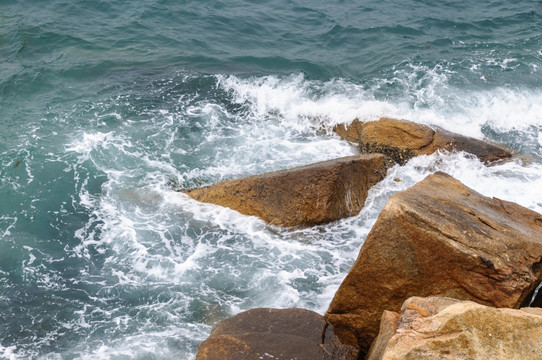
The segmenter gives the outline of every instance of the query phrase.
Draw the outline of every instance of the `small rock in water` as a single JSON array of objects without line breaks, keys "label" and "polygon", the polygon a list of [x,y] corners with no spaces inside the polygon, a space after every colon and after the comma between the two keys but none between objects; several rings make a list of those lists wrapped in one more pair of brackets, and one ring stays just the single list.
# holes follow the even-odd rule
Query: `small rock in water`
[{"label": "small rock in water", "polygon": [[380,120],[368,122],[362,122],[356,119],[350,124],[339,124],[332,129],[340,136],[348,141],[358,143],[362,153],[381,153],[390,157],[398,164],[402,165],[415,156],[432,154],[438,150],[455,151],[465,151],[478,157],[482,162],[489,163],[510,158],[513,154],[503,146],[453,133],[437,127],[431,127],[409,121],[386,118],[381,118]]},{"label": "small rock in water", "polygon": [[261,358],[265,359],[330,360],[358,360],[358,351],[353,347],[342,344],[335,335],[332,326],[324,321],[324,317],[312,311],[301,309],[271,309],[259,308],[244,312],[220,322],[213,328],[209,337],[199,345],[196,360],[252,360]]}]

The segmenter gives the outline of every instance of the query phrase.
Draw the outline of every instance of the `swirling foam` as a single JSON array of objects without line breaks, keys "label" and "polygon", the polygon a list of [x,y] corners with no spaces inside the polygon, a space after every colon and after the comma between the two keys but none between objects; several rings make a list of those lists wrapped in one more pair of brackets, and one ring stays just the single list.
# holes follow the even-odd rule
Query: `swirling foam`
[{"label": "swirling foam", "polygon": [[[206,337],[212,325],[223,318],[254,307],[301,307],[324,313],[335,292],[357,256],[359,249],[390,195],[409,187],[435,171],[447,172],[482,194],[513,201],[539,212],[542,208],[537,191],[542,185],[542,142],[539,131],[541,95],[536,91],[497,88],[489,91],[459,91],[449,84],[450,74],[442,68],[412,67],[394,72],[394,76],[361,84],[341,79],[325,82],[307,79],[301,74],[284,77],[269,76],[248,78],[220,75],[211,84],[218,97],[176,96],[184,103],[173,109],[158,108],[142,111],[132,104],[136,99],[122,96],[122,103],[142,117],[135,122],[116,111],[119,96],[94,106],[96,121],[112,118],[113,123],[75,129],[58,160],[67,166],[66,173],[73,174],[77,195],[71,200],[86,210],[86,223],[73,233],[77,244],[65,248],[66,256],[86,263],[75,281],[89,295],[76,304],[81,307],[72,319],[65,321],[62,326],[78,336],[71,349],[49,354],[49,358],[71,356],[106,359],[117,356],[134,357],[141,354],[159,354],[165,358],[177,356],[194,357],[197,343]],[[509,136],[511,145],[529,141],[530,162],[513,161],[488,167],[465,153],[441,153],[414,158],[405,165],[392,167],[384,180],[371,189],[365,206],[359,215],[325,225],[302,229],[275,228],[254,217],[245,216],[226,208],[197,202],[171,188],[199,185],[354,154],[356,149],[330,132],[335,124],[358,118],[369,121],[382,116],[391,116],[439,126],[470,136]],[[41,277],[37,249],[28,248],[25,276],[49,288],[58,280],[54,272]],[[0,221],[4,228],[0,234],[10,234],[16,221],[14,216],[3,216]],[[30,348],[1,348],[6,356],[34,354]],[[382,89],[391,83],[402,90],[388,99],[381,96]],[[50,332],[48,340],[60,337],[58,332]],[[64,284],[62,290],[68,292],[70,284]],[[180,83],[191,79],[183,76]]]}]

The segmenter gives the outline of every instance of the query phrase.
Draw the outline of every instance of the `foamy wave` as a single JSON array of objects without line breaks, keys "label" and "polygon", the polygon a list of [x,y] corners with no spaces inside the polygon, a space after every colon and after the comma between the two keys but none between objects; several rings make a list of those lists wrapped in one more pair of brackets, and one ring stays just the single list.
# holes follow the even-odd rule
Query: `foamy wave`
[{"label": "foamy wave", "polygon": [[196,357],[189,348],[178,349],[170,349],[169,343],[178,341],[179,336],[188,338],[194,343],[198,343],[205,338],[201,326],[198,330],[194,325],[187,324],[182,328],[168,328],[158,331],[152,330],[130,336],[126,336],[107,343],[85,344],[77,347],[72,356],[76,354],[77,358],[84,360],[89,360],[93,359],[106,360],[122,358],[132,359],[146,357],[167,359],[176,357],[190,360]]},{"label": "foamy wave", "polygon": [[[446,129],[477,138],[483,137],[482,126],[487,125],[498,131],[523,130],[531,126],[539,126],[542,121],[542,92],[537,90],[516,88],[493,88],[486,91],[461,89],[450,86],[450,79],[453,74],[446,66],[427,67],[408,64],[405,68],[395,71],[391,77],[373,80],[365,84],[356,84],[339,79],[326,82],[304,79],[302,74],[284,78],[273,76],[244,79],[233,76],[218,76],[219,85],[234,94],[234,101],[244,104],[249,103],[251,111],[261,117],[279,114],[286,121],[300,127],[312,127],[317,128],[322,125],[329,129],[337,123],[351,122],[355,117],[368,122],[383,116],[402,118],[421,123],[440,126]],[[392,88],[391,93],[382,98],[383,88]]]},{"label": "foamy wave", "polygon": [[376,100],[365,91],[363,86],[347,82],[339,79],[324,83],[317,81],[305,80],[303,74],[299,74],[285,78],[279,78],[275,76],[268,76],[257,78],[241,79],[234,76],[218,76],[218,84],[226,90],[234,93],[234,101],[240,104],[249,103],[253,113],[263,118],[273,115],[278,115],[290,126],[294,126],[302,130],[312,127],[318,129],[323,125],[329,128],[338,123],[351,122],[355,117],[367,120],[375,120],[383,114],[395,112],[395,107],[388,103]]},{"label": "foamy wave", "polygon": [[539,127],[542,123],[542,91],[536,90],[526,90],[516,89],[498,88],[490,91],[472,93],[460,100],[465,102],[463,112],[470,114],[470,119],[474,125],[480,126],[487,124],[498,131],[525,130],[531,126]]},{"label": "foamy wave", "polygon": [[520,160],[512,161],[488,167],[471,155],[463,153],[438,153],[428,156],[420,156],[412,159],[404,167],[396,166],[391,169],[386,181],[391,186],[391,178],[399,180],[395,187],[396,190],[403,190],[422,180],[428,175],[437,171],[445,172],[462,182],[467,186],[488,197],[495,197],[505,200],[515,202],[532,210],[542,213],[542,202],[538,194],[542,186],[542,165],[535,163],[525,165]]},{"label": "foamy wave", "polygon": [[7,236],[11,235],[11,234],[10,230],[15,227],[16,222],[17,224],[18,218],[16,217],[4,216],[0,216],[0,239],[1,239]]},{"label": "foamy wave", "polygon": [[[408,188],[435,171],[444,171],[485,195],[517,202],[536,211],[542,211],[536,190],[542,187],[542,167],[536,160],[528,164],[510,162],[488,167],[465,153],[441,153],[414,158],[405,165],[392,167],[385,179],[370,190],[365,206],[359,215],[324,225],[301,229],[284,229],[271,226],[257,218],[215,205],[200,203],[170,188],[168,178],[178,187],[198,185],[311,163],[356,153],[356,148],[330,133],[332,125],[358,118],[369,121],[386,115],[439,126],[467,135],[483,137],[488,127],[495,132],[517,130],[520,138],[529,131],[530,140],[542,154],[542,139],[537,131],[540,122],[539,93],[531,90],[496,89],[485,91],[459,91],[448,84],[451,74],[441,67],[405,66],[388,78],[361,84],[339,79],[324,82],[305,79],[301,74],[285,77],[266,76],[242,79],[234,76],[217,76],[217,85],[223,98],[198,100],[186,104],[176,114],[163,110],[152,112],[144,124],[139,123],[135,137],[129,125],[104,134],[82,129],[65,150],[78,160],[73,167],[79,186],[80,203],[87,211],[90,220],[74,234],[80,243],[71,250],[76,257],[88,259],[98,256],[104,261],[100,270],[104,275],[100,297],[113,299],[121,293],[129,298],[140,289],[172,288],[178,297],[163,300],[157,297],[150,306],[139,304],[144,313],[156,311],[164,322],[180,333],[164,336],[182,345],[183,351],[170,349],[146,315],[136,318],[112,311],[104,315],[107,326],[117,332],[110,340],[96,337],[80,353],[93,358],[133,357],[156,351],[165,357],[174,356],[170,351],[193,357],[197,342],[204,338],[214,323],[233,314],[255,307],[304,307],[323,314],[356,257],[362,244],[390,195]],[[99,308],[92,305],[81,314],[79,322],[68,323],[77,331],[85,332],[87,325],[95,326],[89,314]],[[99,169],[102,180],[97,191],[88,180],[88,168]],[[401,90],[384,98],[381,92],[387,85]],[[5,218],[1,223],[9,226],[12,220]],[[140,326],[141,331],[126,331]]]},{"label": "foamy wave", "polygon": [[105,143],[112,135],[112,133],[94,132],[96,133],[86,133],[82,134],[82,139],[78,139],[73,141],[67,148],[66,146],[66,151],[80,153],[80,160],[84,160],[88,159],[91,151]]},{"label": "foamy wave", "polygon": [[21,358],[16,354],[16,346],[12,346],[4,347],[0,344],[0,359],[5,360],[16,360]]}]

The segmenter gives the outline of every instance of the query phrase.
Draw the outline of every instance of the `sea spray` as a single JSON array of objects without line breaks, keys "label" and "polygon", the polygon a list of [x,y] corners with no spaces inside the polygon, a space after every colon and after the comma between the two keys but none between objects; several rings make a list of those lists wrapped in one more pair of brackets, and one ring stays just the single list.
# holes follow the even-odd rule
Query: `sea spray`
[{"label": "sea spray", "polygon": [[[390,195],[411,186],[432,172],[445,171],[484,195],[503,198],[542,213],[539,190],[542,184],[541,53],[539,3],[528,0],[488,8],[485,4],[427,3],[414,0],[405,2],[300,4],[288,2],[214,4],[137,1],[129,6],[106,2],[68,4],[56,1],[34,5],[11,3],[2,4],[0,47],[5,54],[0,63],[0,272],[0,358],[7,359],[93,359],[194,358],[198,343],[207,337],[212,326],[222,319],[253,307],[303,307],[323,313],[357,255],[361,245]],[[357,149],[331,132],[333,125],[354,120],[372,121],[384,116],[405,119],[503,143],[519,153],[515,160],[487,167],[466,153],[441,153],[419,157],[389,170],[385,179],[371,189],[364,208],[357,216],[310,228],[277,228],[227,209],[191,200],[176,190],[355,154]]]}]

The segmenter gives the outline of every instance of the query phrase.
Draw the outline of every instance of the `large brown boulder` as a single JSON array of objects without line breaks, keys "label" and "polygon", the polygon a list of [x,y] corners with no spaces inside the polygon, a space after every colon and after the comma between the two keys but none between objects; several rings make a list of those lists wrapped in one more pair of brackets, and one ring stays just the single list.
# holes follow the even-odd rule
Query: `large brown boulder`
[{"label": "large brown boulder", "polygon": [[367,358],[369,360],[405,360],[409,359],[424,360],[538,360],[542,358],[542,308],[508,309],[499,309],[485,306],[469,301],[462,301],[449,298],[432,297],[426,298],[414,297],[407,300],[401,308],[400,314],[392,312],[385,311],[382,318],[381,330],[373,345]]},{"label": "large brown boulder", "polygon": [[487,142],[453,133],[437,127],[431,127],[408,121],[388,118],[382,118],[378,121],[362,122],[356,119],[350,124],[339,124],[334,127],[334,131],[343,138],[349,141],[359,143],[362,153],[382,153],[392,158],[395,162],[402,164],[417,155],[430,154],[440,149],[450,151],[464,151],[475,155],[483,161],[487,163],[512,157],[512,153],[503,147]]},{"label": "large brown boulder", "polygon": [[199,345],[196,360],[239,360],[272,359],[323,360],[357,360],[358,352],[356,348],[341,344],[333,332],[333,327],[325,322],[324,317],[314,312],[301,309],[260,309],[250,310],[218,323],[212,330],[209,338]]},{"label": "large brown boulder", "polygon": [[313,164],[220,183],[206,187],[187,190],[186,194],[199,201],[206,202],[228,207],[246,215],[255,215],[272,224],[282,226],[313,225],[332,221],[358,214],[364,204],[369,189],[386,175],[388,161],[381,153],[371,155],[357,155]]},{"label": "large brown boulder", "polygon": [[356,261],[335,295],[326,314],[326,319],[334,325],[336,333],[343,342],[360,347],[361,351],[366,351],[377,333],[381,315],[384,310],[398,311],[405,300],[412,296],[438,295],[474,301],[491,306],[516,308],[526,304],[542,278],[542,215],[511,202],[483,196],[444,173],[435,173],[407,190],[391,196],[368,235]]}]

